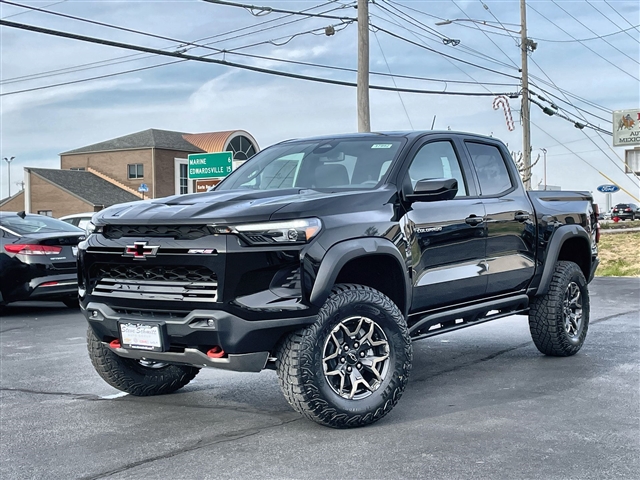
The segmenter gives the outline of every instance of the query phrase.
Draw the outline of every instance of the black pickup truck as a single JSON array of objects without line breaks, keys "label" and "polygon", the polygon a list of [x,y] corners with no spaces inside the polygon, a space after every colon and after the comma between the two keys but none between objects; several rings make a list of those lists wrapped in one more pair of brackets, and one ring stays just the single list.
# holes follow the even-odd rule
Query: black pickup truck
[{"label": "black pickup truck", "polygon": [[284,395],[295,410],[318,423],[337,428],[363,426],[379,420],[393,408],[404,391],[412,365],[412,341],[515,314],[527,315],[534,344],[545,355],[568,356],[579,351],[586,337],[589,320],[588,284],[597,268],[598,223],[590,194],[577,192],[526,192],[506,146],[495,138],[446,131],[355,134],[286,141],[263,150],[231,174],[211,192],[116,205],[95,215],[88,238],[78,248],[80,305],[89,323],[88,350],[95,369],[109,384],[132,395],[168,394],[188,384],[202,366],[253,372],[268,368],[276,369]]}]

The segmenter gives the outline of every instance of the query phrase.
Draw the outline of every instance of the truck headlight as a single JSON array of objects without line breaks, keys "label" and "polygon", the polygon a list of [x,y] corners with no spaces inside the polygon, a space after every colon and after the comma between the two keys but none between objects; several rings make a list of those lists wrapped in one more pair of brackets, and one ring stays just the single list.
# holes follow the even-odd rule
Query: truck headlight
[{"label": "truck headlight", "polygon": [[320,220],[316,218],[310,218],[306,219],[301,219],[285,221],[279,221],[229,226],[213,226],[214,231],[219,234],[234,233],[238,235],[252,245],[287,244],[298,244],[307,243],[320,232],[322,225]]}]

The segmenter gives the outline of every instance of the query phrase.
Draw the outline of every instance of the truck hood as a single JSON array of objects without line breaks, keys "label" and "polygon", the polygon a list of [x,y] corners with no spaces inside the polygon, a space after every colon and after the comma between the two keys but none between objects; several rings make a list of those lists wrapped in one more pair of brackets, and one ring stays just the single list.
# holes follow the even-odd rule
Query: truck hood
[{"label": "truck hood", "polygon": [[[206,223],[231,224],[264,221],[269,219],[294,218],[319,215],[321,211],[337,209],[343,210],[347,204],[351,210],[358,205],[371,207],[371,196],[381,196],[382,203],[389,199],[389,189],[340,192],[323,192],[307,189],[284,189],[263,191],[243,190],[221,191],[175,196],[158,199],[120,204],[104,209],[94,216],[94,223],[99,225],[110,224],[191,224]],[[283,209],[281,214],[275,214]]]}]

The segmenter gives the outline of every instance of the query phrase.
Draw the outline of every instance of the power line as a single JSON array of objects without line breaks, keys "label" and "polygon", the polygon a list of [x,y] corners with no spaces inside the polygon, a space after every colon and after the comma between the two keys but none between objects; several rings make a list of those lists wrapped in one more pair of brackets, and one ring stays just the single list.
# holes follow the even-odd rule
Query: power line
[{"label": "power line", "polygon": [[[53,6],[63,3],[64,3],[68,0],[62,0],[43,6],[43,8],[47,8]],[[24,14],[30,12],[20,12],[13,14],[1,18],[4,19],[11,18],[16,16]]]},{"label": "power line", "polygon": [[[592,33],[595,34],[597,33],[590,28],[561,6],[554,0],[551,0],[554,4],[568,15],[573,19]],[[636,63],[640,65],[640,62],[634,58],[633,58],[612,44],[604,38],[601,39],[617,51],[622,54]]]},{"label": "power line", "polygon": [[[625,33],[629,37],[638,43],[640,43],[640,40],[629,33],[628,30],[634,29],[633,24],[630,28],[624,29],[620,29],[620,26],[613,21],[609,16],[605,14],[588,0],[585,1],[596,11],[603,17],[620,30],[615,33]],[[599,37],[603,38],[607,35]]]},{"label": "power line", "polygon": [[[543,92],[561,102],[565,103],[570,106],[577,110],[587,114],[605,122],[609,123],[610,120],[599,116],[586,110],[579,107],[565,99],[563,99],[543,89],[539,89]],[[551,104],[553,103],[534,91],[530,89],[529,91],[536,96],[541,100]],[[536,62],[536,65],[540,70],[541,68]],[[540,88],[537,86],[536,84],[536,88]]]},{"label": "power line", "polygon": [[[474,23],[475,28],[484,34],[484,36],[499,49],[508,60],[518,69],[520,68],[503,49],[495,42],[493,40],[487,33],[476,24]],[[471,20],[471,18],[454,0],[450,0],[467,18]]]},{"label": "power line", "polygon": [[455,57],[431,48],[408,39],[400,35],[373,24],[370,24],[375,28],[395,38],[399,39],[408,43],[437,54],[471,66],[514,79],[520,79],[518,77],[486,67]]},{"label": "power line", "polygon": [[[391,70],[389,64],[387,60],[376,32],[374,32],[374,36],[379,47],[383,58],[390,74],[391,74]],[[404,111],[407,117],[410,126],[413,131],[414,128],[404,102],[399,91],[398,96],[402,105]],[[390,76],[394,85],[397,89],[397,85],[395,79],[393,75]]]},{"label": "power line", "polygon": [[[610,161],[620,170],[625,173],[613,159],[607,155],[607,153],[592,139],[586,134],[583,129],[585,126],[595,130],[598,135],[602,140],[601,131],[612,136],[612,133],[600,128],[601,127],[591,124],[578,110],[578,116],[581,116],[586,123],[586,125],[577,122],[566,115],[559,112],[557,107],[555,107],[556,111],[551,113],[572,123],[583,132],[583,133],[604,155]],[[547,78],[556,89],[558,89],[557,85],[535,61],[536,60],[531,59],[533,62]],[[540,107],[547,113],[545,108],[533,99],[529,98],[530,102],[531,101]],[[563,94],[566,98],[568,104],[575,108],[576,108],[568,99],[567,95]],[[489,11],[489,7],[487,6],[480,0],[480,1],[485,9]],[[496,20],[498,20],[493,13],[492,14]],[[543,99],[543,98],[536,94],[539,98]]]},{"label": "power line", "polygon": [[[570,148],[563,144],[556,138],[540,127],[532,121],[531,123],[543,133],[562,146],[571,153],[575,155],[575,156],[593,169],[600,174],[604,176],[599,170],[586,160],[577,153],[572,151]],[[631,194],[625,189],[621,189],[632,197],[635,198],[635,196]],[[636,189],[638,186],[632,181],[633,184]],[[625,177],[631,181],[630,177],[626,177],[626,172]]]},{"label": "power line", "polygon": [[627,18],[620,13],[615,7],[606,0],[604,0],[604,4],[605,3],[628,24],[633,27],[633,28],[638,29],[638,26],[634,26],[629,22]]},{"label": "power line", "polygon": [[[459,48],[465,50],[468,54],[499,65],[509,68],[514,68],[514,67],[504,62],[498,60],[491,56],[478,51],[462,43],[458,40],[454,40],[448,37],[443,35],[439,32],[409,15],[400,9],[392,5],[387,0],[381,0],[383,1],[396,11],[396,12],[391,11],[379,3],[374,4],[379,8],[392,15],[402,21],[409,23],[415,27],[437,38],[443,43],[455,46],[459,45]],[[416,35],[426,38],[409,29],[405,26],[402,26],[402,28]]]},{"label": "power line", "polygon": [[[201,0],[208,3],[243,8],[256,16],[265,15],[271,13],[284,13],[294,15],[301,15],[309,17],[327,18],[328,19],[351,21],[357,21],[357,18],[353,17],[341,17],[322,14],[308,13],[301,11],[295,11],[280,9],[269,7],[256,6],[252,5],[238,3],[221,0]],[[254,11],[264,12],[257,14]]]},{"label": "power line", "polygon": [[[596,55],[617,69],[629,76],[635,80],[640,81],[640,78],[636,77],[629,73],[594,50],[582,42],[578,42],[582,45]],[[575,40],[578,41],[578,40],[565,30],[554,22],[541,13],[529,4],[528,7],[539,15],[562,31],[569,36]]]},{"label": "power line", "polygon": [[[195,61],[215,64],[262,73],[291,78],[335,85],[355,87],[356,83],[337,80],[322,78],[263,68],[244,64],[240,64],[224,60],[200,57],[178,52],[170,52],[147,47],[81,35],[3,20],[0,20],[0,25],[55,36],[97,44],[166,56]],[[375,85],[371,85],[370,89],[386,91],[427,94],[437,94],[467,96],[515,95],[512,93],[486,94],[482,92],[446,92],[401,88],[394,88]],[[10,92],[1,95],[9,95],[14,92]]]},{"label": "power line", "polygon": [[[19,80],[29,80],[39,78],[44,78],[96,68],[119,64],[146,58],[150,58],[155,55],[142,56],[142,54],[134,54],[114,58],[97,62],[92,62],[71,67],[43,72],[35,74],[11,78],[0,82],[1,84],[12,83]],[[175,41],[179,44],[168,48],[178,48],[186,43],[193,44],[206,40],[216,38],[260,26],[289,17],[290,15],[284,15],[277,18],[261,22],[257,24],[235,29],[224,33],[198,39],[191,42]],[[246,33],[228,38],[219,40],[205,44],[205,47],[209,45],[255,34],[308,19],[310,17],[304,17],[255,31]],[[335,2],[332,0],[312,7],[302,11],[312,10]],[[342,6],[328,10],[321,13],[327,13],[347,7],[341,4]],[[121,61],[115,61],[129,58],[131,60]],[[106,62],[111,62],[107,66]]]},{"label": "power line", "polygon": [[[481,86],[488,92],[491,93],[491,91],[487,86],[482,84],[475,79],[472,75],[465,71],[462,67],[452,60],[446,57],[444,57],[446,61],[450,63],[453,67],[457,69],[473,81]],[[404,26],[392,19],[390,17],[387,21],[406,30],[407,31],[420,41],[424,41],[421,39],[425,37],[423,37]],[[385,12],[382,12],[386,15],[389,15]],[[372,16],[375,16],[373,13]],[[382,18],[376,16],[378,18]]]}]

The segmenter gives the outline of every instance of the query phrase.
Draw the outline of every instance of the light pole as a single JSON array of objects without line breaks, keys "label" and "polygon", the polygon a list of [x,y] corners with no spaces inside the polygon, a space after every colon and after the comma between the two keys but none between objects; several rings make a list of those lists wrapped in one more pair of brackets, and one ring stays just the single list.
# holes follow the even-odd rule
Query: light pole
[{"label": "light pole", "polygon": [[544,189],[546,192],[547,188],[547,178],[546,157],[547,151],[545,148],[541,148],[541,150],[543,153],[543,159],[544,179]]},{"label": "light pole", "polygon": [[11,181],[10,174],[10,165],[12,161],[13,161],[15,157],[11,156],[13,157],[6,158],[8,157],[4,157],[4,159],[7,163],[8,179],[8,197],[12,196],[11,195],[10,190]]}]

